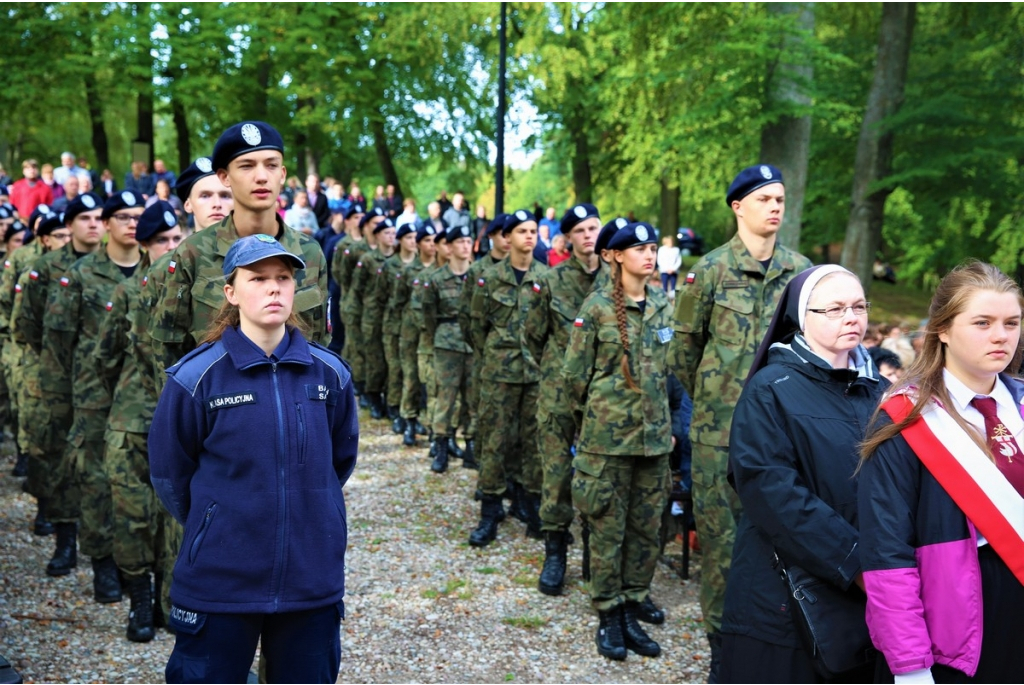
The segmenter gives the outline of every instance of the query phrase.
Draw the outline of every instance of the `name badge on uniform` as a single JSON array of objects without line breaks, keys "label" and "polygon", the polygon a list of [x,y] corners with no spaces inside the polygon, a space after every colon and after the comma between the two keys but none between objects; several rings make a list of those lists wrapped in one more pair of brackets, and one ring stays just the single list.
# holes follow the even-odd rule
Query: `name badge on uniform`
[{"label": "name badge on uniform", "polygon": [[209,411],[213,411],[256,403],[256,394],[253,392],[242,392],[219,395],[208,398],[207,402]]},{"label": "name badge on uniform", "polygon": [[674,333],[674,329],[670,327],[666,327],[658,330],[657,335],[659,340],[662,344],[666,344],[672,340]]},{"label": "name badge on uniform", "polygon": [[737,289],[744,288],[748,287],[748,281],[744,280],[727,280],[722,282],[723,288],[728,289]]},{"label": "name badge on uniform", "polygon": [[329,387],[321,384],[305,384],[307,399],[315,401],[323,401],[330,405],[337,405],[337,398],[336,393],[332,391]]}]

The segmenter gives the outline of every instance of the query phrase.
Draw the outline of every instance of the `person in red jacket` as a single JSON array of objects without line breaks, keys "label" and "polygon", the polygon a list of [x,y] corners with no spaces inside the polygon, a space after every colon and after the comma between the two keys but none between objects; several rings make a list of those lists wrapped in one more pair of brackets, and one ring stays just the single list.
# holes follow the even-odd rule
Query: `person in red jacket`
[{"label": "person in red jacket", "polygon": [[27,217],[41,204],[51,205],[53,201],[53,194],[51,189],[39,179],[39,165],[35,159],[28,159],[23,162],[22,168],[24,178],[14,183],[10,188],[10,199],[21,217]]}]

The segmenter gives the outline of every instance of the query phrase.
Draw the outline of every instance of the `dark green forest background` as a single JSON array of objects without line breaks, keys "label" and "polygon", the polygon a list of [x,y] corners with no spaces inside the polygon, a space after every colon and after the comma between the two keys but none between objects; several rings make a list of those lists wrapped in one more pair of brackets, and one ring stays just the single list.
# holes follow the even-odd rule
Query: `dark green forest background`
[{"label": "dark green forest background", "polygon": [[[902,278],[925,286],[967,256],[988,259],[1021,276],[1024,137],[1024,10],[1019,4],[833,3],[723,4],[508,3],[509,100],[531,102],[538,112],[528,147],[542,153],[530,169],[507,172],[505,208],[594,200],[607,214],[631,212],[673,233],[676,226],[692,226],[713,245],[727,238],[733,222],[722,197],[737,169],[761,161],[776,163],[787,173],[788,213],[783,240],[820,259],[842,260],[863,273],[877,253],[894,264]],[[266,120],[283,131],[289,173],[319,172],[345,182],[357,179],[368,197],[377,183],[392,182],[423,205],[443,189],[462,189],[493,212],[494,183],[487,152],[496,135],[499,3],[28,3],[0,5],[0,158],[16,178],[21,159],[30,156],[57,163],[61,150],[72,149],[121,180],[132,159],[133,141],[143,141],[173,169],[210,150],[220,131],[246,117]]]}]

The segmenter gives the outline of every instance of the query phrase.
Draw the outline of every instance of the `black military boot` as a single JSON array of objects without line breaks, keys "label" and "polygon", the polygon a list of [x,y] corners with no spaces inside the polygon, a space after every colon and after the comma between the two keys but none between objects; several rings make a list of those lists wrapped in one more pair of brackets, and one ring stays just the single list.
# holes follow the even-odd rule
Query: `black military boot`
[{"label": "black military boot", "polygon": [[387,412],[388,418],[392,419],[392,432],[399,435],[404,433],[406,421],[399,415],[399,408],[396,406],[387,406]]},{"label": "black military boot", "polygon": [[637,613],[639,606],[638,602],[627,601],[623,609],[623,630],[626,647],[630,650],[643,656],[654,657],[659,656],[661,652],[660,645],[649,637],[637,620]]},{"label": "black military boot", "polygon": [[431,433],[427,438],[430,445],[430,448],[428,452],[428,458],[433,459],[437,456],[437,441],[433,437],[432,430]]},{"label": "black military boot", "polygon": [[496,538],[498,523],[503,513],[503,506],[500,496],[484,495],[481,501],[481,518],[477,528],[470,534],[469,545],[476,547],[484,547]]},{"label": "black military boot", "polygon": [[15,477],[24,477],[28,475],[28,456],[19,450],[18,450],[16,463],[12,471],[12,475]]},{"label": "black military boot", "polygon": [[590,565],[590,548],[589,544],[590,536],[590,528],[586,521],[584,521],[581,529],[582,551],[582,576],[583,580],[589,582],[591,578]]},{"label": "black military boot", "polygon": [[540,504],[540,495],[536,494],[530,493],[524,489],[522,491],[522,497],[527,516],[526,527],[526,536],[538,540],[544,539],[544,535],[541,527],[542,525],[539,514]]},{"label": "black military boot", "polygon": [[46,513],[47,503],[45,499],[37,499],[37,512],[33,526],[33,534],[40,536],[45,536],[53,534],[54,528],[52,524],[46,519]]},{"label": "black military boot", "polygon": [[154,573],[153,604],[153,624],[155,628],[162,628],[167,626],[167,617],[164,612],[162,602],[162,595],[164,579],[162,571]]},{"label": "black military boot", "polygon": [[625,660],[627,655],[626,646],[623,630],[623,621],[622,606],[620,605],[612,609],[599,612],[599,626],[595,638],[599,654],[613,660]]},{"label": "black military boot", "polygon": [[155,636],[154,615],[154,599],[149,572],[141,576],[128,578],[126,585],[130,598],[131,604],[126,636],[129,641],[136,642],[150,642]]},{"label": "black military boot", "polygon": [[453,435],[448,438],[448,446],[449,452],[452,457],[460,460],[464,459],[464,451],[457,444],[455,436]]},{"label": "black military boot", "polygon": [[527,493],[521,484],[513,482],[511,489],[511,500],[509,508],[509,513],[518,520],[524,523],[528,523],[529,517],[526,507],[525,500]]},{"label": "black military boot", "polygon": [[720,633],[707,633],[707,638],[710,646],[711,658],[709,667],[708,684],[720,683],[721,652],[722,644]]},{"label": "black military boot", "polygon": [[68,575],[77,565],[77,523],[55,523],[56,542],[54,554],[46,568],[47,575],[54,576],[61,576]]},{"label": "black military boot", "polygon": [[370,409],[372,405],[371,404],[366,394],[364,393],[359,395],[359,407],[362,409]]},{"label": "black military boot", "polygon": [[416,443],[416,419],[412,418],[405,421],[403,436],[403,445],[409,447],[415,447]]},{"label": "black military boot", "polygon": [[[427,436],[432,434],[432,430],[423,425],[417,418],[416,421],[416,432],[418,435]],[[420,409],[425,411],[425,407]]]},{"label": "black military boot", "polygon": [[446,438],[442,437],[435,438],[436,450],[436,454],[430,468],[434,473],[442,473],[447,470],[449,457]]},{"label": "black military boot", "polygon": [[656,606],[649,595],[638,605],[637,612],[637,616],[638,620],[655,625],[660,625],[664,623],[665,619],[665,614],[663,610]]},{"label": "black military boot", "polygon": [[378,420],[383,418],[385,410],[382,405],[382,402],[378,393],[366,393],[368,396],[370,407],[370,415],[372,419]]},{"label": "black military boot", "polygon": [[462,464],[463,468],[467,468],[476,470],[480,469],[478,463],[475,459],[475,442],[472,438],[467,441]]},{"label": "black military boot", "polygon": [[122,590],[117,567],[111,555],[98,559],[93,559],[92,564],[94,579],[94,598],[96,602],[103,604],[120,602],[122,598]]},{"label": "black military boot", "polygon": [[538,588],[541,593],[551,596],[557,596],[561,594],[564,585],[567,557],[568,535],[563,531],[547,531],[545,535],[545,558],[541,574],[539,579]]}]

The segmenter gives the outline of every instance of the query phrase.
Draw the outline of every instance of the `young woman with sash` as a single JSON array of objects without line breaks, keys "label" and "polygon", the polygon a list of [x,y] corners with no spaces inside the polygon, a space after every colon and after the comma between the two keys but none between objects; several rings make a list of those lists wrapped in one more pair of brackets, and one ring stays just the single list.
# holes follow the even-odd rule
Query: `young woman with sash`
[{"label": "young woman with sash", "polygon": [[944,277],[931,302],[922,352],[884,401],[874,428],[863,443],[859,493],[861,558],[868,601],[866,615],[873,642],[884,655],[875,682],[917,683],[1024,682],[1024,647],[1019,626],[1024,610],[1024,441],[1024,383],[1015,377],[1023,359],[1020,326],[1024,300],[1019,285],[991,265],[971,261]]}]

